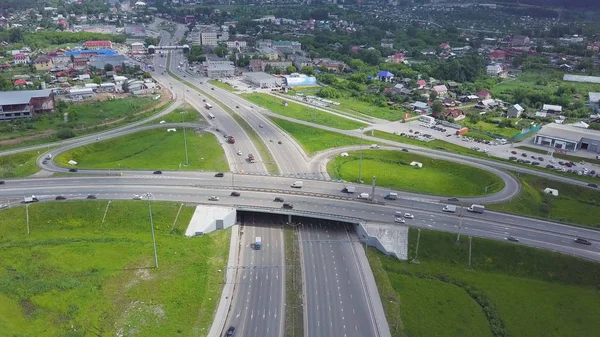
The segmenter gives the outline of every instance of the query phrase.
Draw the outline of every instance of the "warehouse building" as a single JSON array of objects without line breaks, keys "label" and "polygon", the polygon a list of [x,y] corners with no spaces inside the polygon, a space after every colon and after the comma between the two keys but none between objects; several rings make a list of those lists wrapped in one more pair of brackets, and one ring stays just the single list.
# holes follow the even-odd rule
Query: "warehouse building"
[{"label": "warehouse building", "polygon": [[18,119],[31,118],[34,114],[46,112],[52,112],[55,108],[54,92],[48,88],[44,90],[32,90],[14,91],[0,92],[0,121],[4,121]]},{"label": "warehouse building", "polygon": [[260,88],[269,88],[283,85],[285,79],[268,74],[264,72],[246,72],[244,76],[245,81],[251,84]]},{"label": "warehouse building", "polygon": [[586,150],[595,153],[600,153],[600,131],[591,130],[567,124],[561,124],[551,123],[553,124],[544,125],[534,138],[534,143],[541,146],[551,147],[551,148],[574,152],[580,150]]}]

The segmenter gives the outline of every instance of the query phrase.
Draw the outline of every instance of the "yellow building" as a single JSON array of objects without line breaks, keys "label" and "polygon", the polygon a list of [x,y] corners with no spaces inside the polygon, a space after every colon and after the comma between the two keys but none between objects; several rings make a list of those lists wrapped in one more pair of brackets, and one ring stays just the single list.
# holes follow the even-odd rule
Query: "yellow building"
[{"label": "yellow building", "polygon": [[53,63],[52,58],[51,58],[47,56],[40,56],[34,61],[34,65],[37,70],[49,70],[54,66]]}]

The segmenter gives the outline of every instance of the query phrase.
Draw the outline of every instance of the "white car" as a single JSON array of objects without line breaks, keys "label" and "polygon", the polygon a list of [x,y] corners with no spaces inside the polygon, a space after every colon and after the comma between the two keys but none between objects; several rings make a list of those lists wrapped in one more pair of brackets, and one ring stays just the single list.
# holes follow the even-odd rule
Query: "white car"
[{"label": "white car", "polygon": [[395,222],[398,223],[405,223],[405,220],[401,218],[397,217],[396,219],[395,217]]},{"label": "white car", "polygon": [[142,196],[136,194],[136,195],[133,196],[133,200],[142,200]]},{"label": "white car", "polygon": [[219,198],[215,196],[211,196],[207,199],[210,201],[219,201]]},{"label": "white car", "polygon": [[414,215],[413,215],[409,213],[404,213],[404,218],[410,219],[414,219]]},{"label": "white car", "polygon": [[241,156],[242,155],[242,151],[238,151],[237,154],[237,155]]}]

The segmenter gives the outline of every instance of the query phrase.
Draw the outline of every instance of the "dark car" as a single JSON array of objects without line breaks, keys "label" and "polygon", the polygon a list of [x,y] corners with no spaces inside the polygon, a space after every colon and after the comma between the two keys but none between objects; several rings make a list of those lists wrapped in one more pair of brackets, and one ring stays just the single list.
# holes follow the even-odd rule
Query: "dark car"
[{"label": "dark car", "polygon": [[47,160],[45,160],[41,163],[46,164],[47,164]]},{"label": "dark car", "polygon": [[508,160],[510,161],[514,161],[519,159],[516,157],[509,157]]},{"label": "dark car", "polygon": [[591,245],[591,242],[586,239],[582,238],[578,238],[574,240],[577,243],[587,245]]},{"label": "dark car", "polygon": [[598,188],[598,184],[593,183],[589,183],[588,185],[589,187]]},{"label": "dark car", "polygon": [[0,181],[0,185],[6,184],[5,183],[5,181]]},{"label": "dark car", "polygon": [[284,199],[280,197],[275,197],[274,201],[277,202],[284,202]]},{"label": "dark car", "polygon": [[515,151],[511,151],[511,154],[515,155],[518,153]]},{"label": "dark car", "polygon": [[555,167],[553,165],[549,164],[545,166],[547,167],[545,168],[552,169]]},{"label": "dark car", "polygon": [[508,241],[514,242],[518,242],[520,241],[516,238],[512,236],[510,236],[506,238]]},{"label": "dark car", "polygon": [[400,151],[405,152],[409,152],[409,150],[405,148],[404,148]]},{"label": "dark car", "polygon": [[282,144],[282,141],[278,141],[278,144]]},{"label": "dark car", "polygon": [[162,171],[158,170],[156,171],[154,171],[153,174],[162,174]]},{"label": "dark car", "polygon": [[57,200],[66,200],[67,198],[63,196],[58,196],[54,199]]},{"label": "dark car", "polygon": [[74,168],[69,169],[69,172],[77,172],[78,170]]},{"label": "dark car", "polygon": [[238,104],[237,106],[236,104],[236,108],[239,108]]},{"label": "dark car", "polygon": [[233,337],[235,332],[235,328],[232,326],[230,326],[227,331],[226,333],[226,337]]},{"label": "dark car", "polygon": [[214,87],[211,87],[211,90],[215,90]]},{"label": "dark car", "polygon": [[94,195],[88,195],[86,199],[90,200],[94,200],[98,198]]},{"label": "dark car", "polygon": [[540,161],[544,161],[544,159],[545,158],[541,157],[536,158]]},{"label": "dark car", "polygon": [[216,173],[214,177],[224,177],[224,173],[223,172],[220,172]]},{"label": "dark car", "polygon": [[525,153],[522,153],[521,155],[522,157],[526,157],[529,156]]},{"label": "dark car", "polygon": [[531,164],[535,166],[540,165],[540,163],[538,162],[532,162]]},{"label": "dark car", "polygon": [[283,206],[283,208],[289,209],[293,209],[293,205],[290,203],[284,203]]},{"label": "dark car", "polygon": [[448,201],[452,201],[457,202],[459,201],[459,199],[455,197],[451,197],[453,198],[448,198]]},{"label": "dark car", "polygon": [[236,191],[232,191],[234,192],[231,192],[230,196],[239,197],[240,195],[240,193]]}]

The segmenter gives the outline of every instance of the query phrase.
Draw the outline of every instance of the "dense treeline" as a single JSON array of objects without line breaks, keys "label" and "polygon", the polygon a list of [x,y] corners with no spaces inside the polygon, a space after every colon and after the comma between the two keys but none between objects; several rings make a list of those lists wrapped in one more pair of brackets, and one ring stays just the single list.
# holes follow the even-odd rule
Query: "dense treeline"
[{"label": "dense treeline", "polygon": [[11,29],[9,30],[0,30],[0,41],[4,41],[12,43],[22,43],[33,49],[45,48],[51,45],[58,45],[70,43],[82,43],[88,40],[110,40],[117,43],[121,43],[125,42],[125,35],[112,35],[99,33],[83,32],[72,33],[70,32],[59,32],[45,31],[33,33],[24,31],[20,29]]}]

